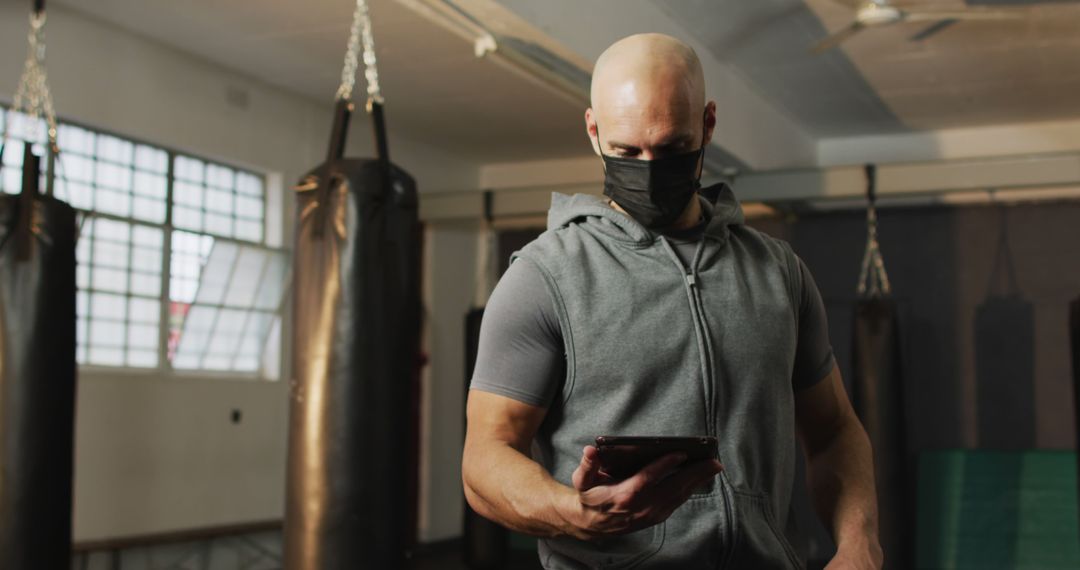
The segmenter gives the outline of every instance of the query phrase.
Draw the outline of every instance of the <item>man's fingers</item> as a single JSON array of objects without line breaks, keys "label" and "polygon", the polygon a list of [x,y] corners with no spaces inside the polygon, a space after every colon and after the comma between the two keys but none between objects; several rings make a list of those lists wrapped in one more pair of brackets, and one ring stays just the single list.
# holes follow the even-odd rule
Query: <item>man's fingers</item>
[{"label": "man's fingers", "polygon": [[636,491],[640,491],[648,487],[657,483],[672,474],[686,459],[686,455],[681,453],[672,453],[664,456],[654,461],[642,469],[637,473],[620,484],[625,485]]},{"label": "man's fingers", "polygon": [[723,470],[723,466],[717,460],[697,461],[687,466],[671,477],[665,483],[666,490],[676,494],[680,504],[697,489],[712,479]]},{"label": "man's fingers", "polygon": [[592,446],[584,447],[581,461],[579,465],[572,476],[572,481],[575,487],[578,491],[585,491],[599,483],[607,480],[600,475],[600,470],[599,453],[596,447]]}]

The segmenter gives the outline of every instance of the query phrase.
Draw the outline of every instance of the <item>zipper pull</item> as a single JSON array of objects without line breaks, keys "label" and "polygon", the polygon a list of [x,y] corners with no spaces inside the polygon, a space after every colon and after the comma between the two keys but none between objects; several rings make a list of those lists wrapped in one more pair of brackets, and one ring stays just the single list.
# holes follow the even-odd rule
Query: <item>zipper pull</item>
[{"label": "zipper pull", "polygon": [[692,272],[688,272],[685,276],[687,282],[690,287],[695,287],[696,285],[696,277]]}]

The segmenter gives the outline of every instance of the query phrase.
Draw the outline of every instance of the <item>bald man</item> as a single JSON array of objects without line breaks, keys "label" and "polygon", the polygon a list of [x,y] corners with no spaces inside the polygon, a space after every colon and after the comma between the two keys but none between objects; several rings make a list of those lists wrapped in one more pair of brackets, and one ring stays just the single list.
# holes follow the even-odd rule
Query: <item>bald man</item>
[{"label": "bald man", "polygon": [[[467,501],[479,513],[507,527],[539,537],[540,559],[545,568],[802,568],[802,557],[791,545],[790,499],[795,469],[795,436],[803,442],[815,506],[833,530],[838,549],[829,569],[877,568],[881,565],[870,442],[850,407],[829,343],[822,301],[808,270],[786,244],[744,226],[740,205],[726,186],[700,189],[703,153],[716,125],[716,105],[705,101],[702,70],[694,51],[671,37],[645,33],[613,44],[597,61],[585,123],[589,137],[605,168],[604,197],[554,195],[546,232],[516,254],[489,301],[482,326],[478,357],[469,395],[463,478]],[[678,453],[661,457],[623,480],[608,475],[592,442],[599,435],[716,436],[719,460],[689,461]]]}]

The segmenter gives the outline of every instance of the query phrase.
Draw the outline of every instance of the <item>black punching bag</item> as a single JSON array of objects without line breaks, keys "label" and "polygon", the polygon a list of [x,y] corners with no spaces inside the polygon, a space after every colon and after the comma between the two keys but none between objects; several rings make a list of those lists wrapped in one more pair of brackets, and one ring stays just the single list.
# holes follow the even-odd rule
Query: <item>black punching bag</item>
[{"label": "black punching bag", "polygon": [[[1074,419],[1076,423],[1077,441],[1080,442],[1080,298],[1076,298],[1070,305],[1070,317],[1069,321],[1071,348],[1074,404]],[[1080,454],[1078,454],[1078,497],[1080,497]]]},{"label": "black punching bag", "polygon": [[328,161],[314,170],[298,189],[293,281],[293,359],[284,554],[286,570],[319,570],[394,569],[404,567],[409,535],[410,385],[418,358],[420,305],[417,200],[415,183],[407,173],[389,164],[380,104],[372,106],[379,160],[341,159],[351,104],[339,100]]},{"label": "black punching bag", "polygon": [[24,156],[22,193],[17,196],[0,196],[0,568],[7,570],[36,570],[70,568],[73,442],[76,379],[75,284],[76,215],[70,206],[49,196],[38,195],[39,163],[27,144]]},{"label": "black punching bag", "polygon": [[872,442],[879,511],[880,536],[888,568],[912,568],[914,543],[912,539],[914,490],[911,483],[914,472],[914,458],[908,457],[896,303],[892,299],[879,298],[858,300],[855,309],[853,340],[854,376],[852,380],[852,403]]},{"label": "black punching bag", "polygon": [[[1021,295],[1014,259],[1009,243],[1007,209],[1002,206],[1000,228],[996,254],[991,272],[987,298],[976,309],[974,328],[977,399],[978,448],[1002,451],[1021,451],[1036,448],[1035,357],[1035,306]],[[1019,481],[1019,471],[1014,478]]]},{"label": "black punching bag", "polygon": [[878,241],[875,185],[877,168],[869,164],[866,168],[868,204],[867,215],[868,238],[858,285],[859,298],[854,310],[852,404],[872,443],[879,512],[880,540],[885,554],[886,568],[899,570],[913,567],[914,556],[913,521],[915,460],[908,453],[896,303],[891,296],[891,288]]},{"label": "black punching bag", "polygon": [[[475,512],[466,502],[464,508],[463,541],[463,561],[470,570],[499,570],[505,568],[508,560],[509,532],[505,528]],[[465,388],[467,394],[475,365],[479,344],[480,331],[484,309],[473,309],[466,315],[465,324]]]}]

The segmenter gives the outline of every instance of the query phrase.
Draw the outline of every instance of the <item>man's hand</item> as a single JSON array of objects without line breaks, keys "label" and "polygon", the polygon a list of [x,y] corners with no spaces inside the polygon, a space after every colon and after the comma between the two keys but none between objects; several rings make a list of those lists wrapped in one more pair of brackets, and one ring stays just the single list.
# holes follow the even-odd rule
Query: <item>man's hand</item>
[{"label": "man's hand", "polygon": [[882,568],[883,562],[883,554],[880,545],[874,540],[874,544],[858,548],[840,548],[835,556],[824,569],[826,570],[878,570]]},{"label": "man's hand", "polygon": [[628,479],[618,482],[611,481],[600,469],[597,448],[590,446],[584,448],[581,462],[571,478],[577,493],[572,502],[564,508],[564,516],[574,529],[573,536],[585,539],[629,533],[663,522],[690,497],[694,490],[704,485],[722,471],[722,465],[716,460],[701,461],[685,464],[684,454],[671,454],[656,460]]}]

